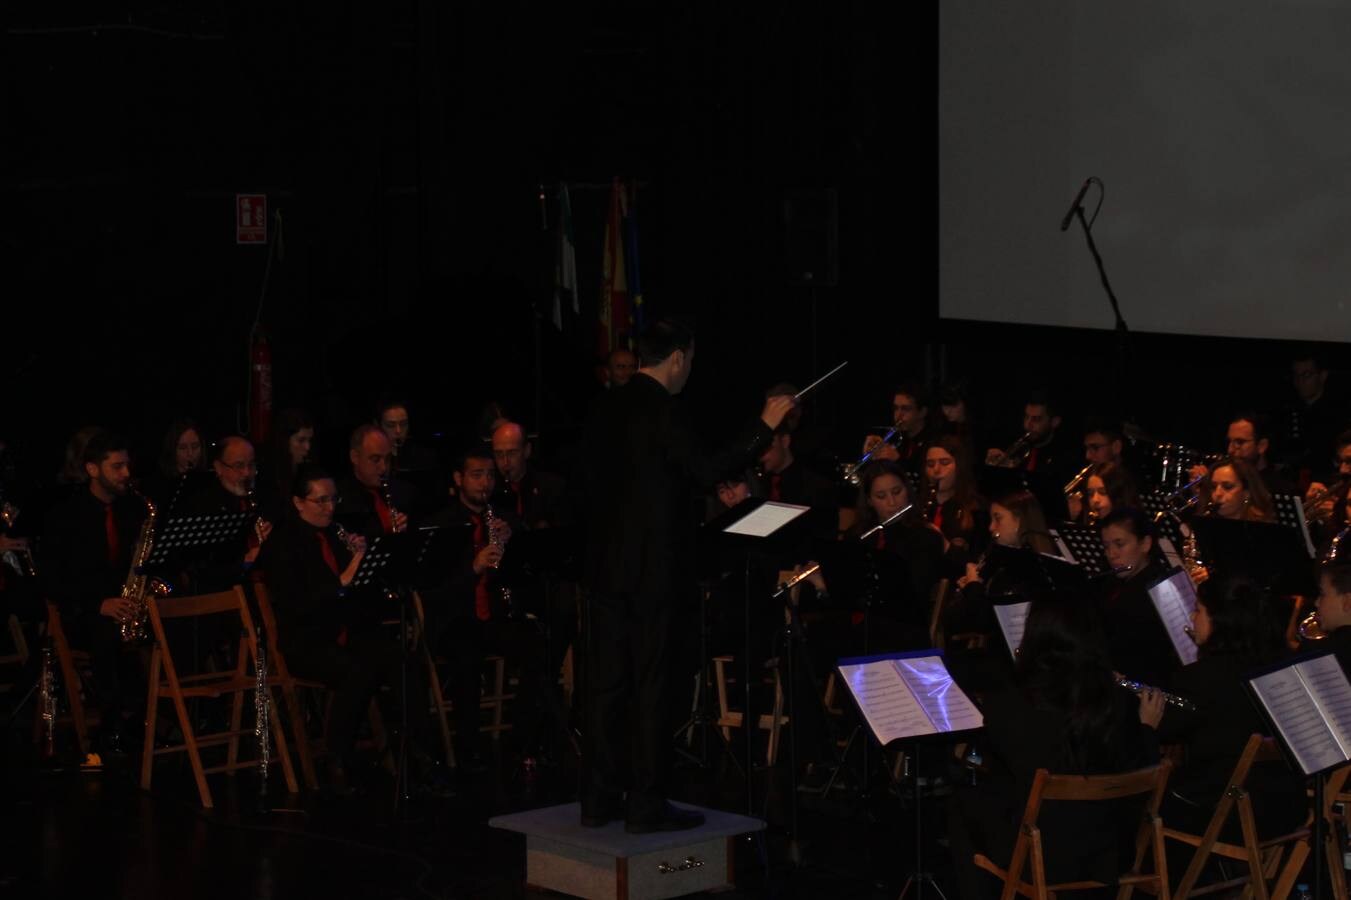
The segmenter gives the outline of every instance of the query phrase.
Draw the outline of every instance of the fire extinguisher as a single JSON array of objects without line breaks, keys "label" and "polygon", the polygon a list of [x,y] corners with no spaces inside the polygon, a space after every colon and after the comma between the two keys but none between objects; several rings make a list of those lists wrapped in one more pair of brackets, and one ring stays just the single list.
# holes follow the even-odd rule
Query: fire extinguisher
[{"label": "fire extinguisher", "polygon": [[266,440],[270,427],[272,408],[272,360],[269,343],[264,333],[258,330],[253,338],[250,355],[249,429],[251,438],[256,445],[260,445]]}]

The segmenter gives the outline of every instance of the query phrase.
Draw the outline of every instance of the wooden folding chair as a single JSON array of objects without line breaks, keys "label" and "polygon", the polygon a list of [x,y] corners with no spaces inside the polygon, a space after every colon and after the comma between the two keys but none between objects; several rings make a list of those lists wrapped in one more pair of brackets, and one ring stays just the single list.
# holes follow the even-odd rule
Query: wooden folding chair
[{"label": "wooden folding chair", "polygon": [[[90,662],[88,653],[71,649],[65,634],[59,610],[53,602],[47,600],[47,635],[52,642],[60,672],[59,677],[67,698],[68,713],[57,717],[56,725],[70,725],[75,732],[80,753],[85,756],[90,752],[89,727],[101,724],[98,710],[86,710],[83,701],[83,682],[80,671],[89,668]],[[41,709],[35,706],[34,729],[34,743],[39,742],[41,731]]]},{"label": "wooden folding chair", "polygon": [[[757,722],[759,729],[769,732],[766,750],[766,765],[771,766],[776,764],[782,729],[790,724],[789,718],[785,713],[785,697],[779,668],[776,664],[772,669],[772,674],[765,678],[765,682],[773,684],[773,699],[770,713],[759,713]],[[731,656],[717,656],[713,658],[714,678],[719,708],[719,714],[716,723],[721,729],[725,740],[731,740],[731,728],[743,728],[743,711],[730,708],[729,688],[734,682],[728,675],[727,669],[736,659]]]},{"label": "wooden folding chair", "polygon": [[[1280,750],[1273,739],[1254,733],[1248,740],[1206,828],[1200,835],[1165,827],[1164,837],[1195,847],[1196,851],[1173,895],[1173,900],[1179,900],[1245,886],[1244,893],[1261,900],[1285,900],[1309,850],[1310,830],[1307,826],[1290,833],[1266,840],[1260,839],[1246,781],[1254,763],[1282,760]],[[1197,887],[1197,882],[1211,856],[1246,863],[1248,872],[1243,876]],[[1241,845],[1218,840],[1222,829],[1233,813],[1238,816],[1242,838]],[[1288,847],[1290,853],[1283,868],[1280,863]],[[1283,875],[1272,885],[1267,884],[1277,875],[1278,869]]]},{"label": "wooden folding chair", "polygon": [[[1337,840],[1336,820],[1340,817],[1345,825],[1345,816],[1334,814],[1334,805],[1339,804],[1351,804],[1351,794],[1345,793],[1345,787],[1351,772],[1351,763],[1335,769],[1326,776],[1324,791],[1324,803],[1322,812],[1327,825],[1324,844],[1324,858],[1333,892],[1334,900],[1347,900],[1348,894],[1342,851]],[[1289,869],[1288,865],[1283,872],[1282,879],[1287,895],[1298,873],[1298,867],[1289,873],[1288,884],[1284,875]],[[1312,826],[1312,811],[1309,822]]]},{"label": "wooden folding chair", "polygon": [[[1170,900],[1162,823],[1158,813],[1170,769],[1170,763],[1163,762],[1155,766],[1127,773],[1095,776],[1052,775],[1044,768],[1036,772],[1017,839],[1007,869],[999,867],[983,854],[975,854],[974,863],[1004,881],[1001,900],[1012,900],[1017,895],[1046,900],[1058,892],[1108,888],[1108,883],[1088,881],[1047,884],[1042,837],[1037,822],[1043,801],[1079,801],[1096,803],[1134,797],[1145,797],[1145,807],[1131,867],[1115,879],[1118,886],[1117,900],[1127,900],[1137,886],[1164,900]],[[1143,872],[1147,852],[1151,857],[1152,872]],[[1031,867],[1032,883],[1021,880],[1025,869]]]},{"label": "wooden folding chair", "polygon": [[[241,586],[228,591],[194,596],[160,598],[152,594],[147,600],[154,637],[148,680],[144,746],[142,755],[141,788],[150,790],[155,756],[186,751],[204,808],[214,806],[205,775],[257,766],[257,759],[239,761],[239,738],[253,735],[253,727],[240,727],[244,708],[243,695],[255,692],[257,648],[253,619]],[[242,631],[234,669],[180,676],[165,634],[164,620],[230,615],[237,615]],[[190,697],[220,698],[230,696],[230,728],[220,732],[198,735],[185,702]],[[155,740],[159,701],[166,695],[173,704],[184,742],[156,749]],[[275,702],[269,702],[270,727],[289,792],[299,791]],[[209,768],[203,766],[200,750],[206,746],[226,745],[226,763]]]}]

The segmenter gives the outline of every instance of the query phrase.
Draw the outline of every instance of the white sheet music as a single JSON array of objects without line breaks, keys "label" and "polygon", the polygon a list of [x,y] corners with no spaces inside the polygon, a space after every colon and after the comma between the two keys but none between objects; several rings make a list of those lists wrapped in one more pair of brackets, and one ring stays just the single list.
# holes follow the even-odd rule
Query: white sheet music
[{"label": "white sheet music", "polygon": [[978,728],[983,725],[983,717],[970,700],[953,681],[941,658],[935,656],[897,659],[894,664],[939,732],[961,731]]},{"label": "white sheet music", "polygon": [[878,741],[885,745],[899,739],[982,727],[983,719],[969,699],[954,683],[940,658],[935,656],[901,659],[884,659],[865,663],[839,666],[841,674]]},{"label": "white sheet music", "polygon": [[1304,774],[1310,775],[1345,761],[1346,756],[1341,750],[1336,736],[1324,720],[1297,668],[1293,666],[1250,679],[1252,686]]},{"label": "white sheet music", "polygon": [[1351,686],[1335,656],[1329,655],[1301,662],[1296,667],[1315,703],[1337,740],[1344,758],[1351,759]]},{"label": "white sheet music", "polygon": [[809,506],[790,504],[773,501],[766,501],[750,513],[725,528],[724,533],[745,535],[755,537],[767,537],[782,527],[810,510]]},{"label": "white sheet music", "polygon": [[1177,654],[1183,665],[1189,665],[1197,660],[1197,646],[1187,633],[1197,601],[1194,587],[1186,572],[1178,571],[1151,588],[1149,593]]},{"label": "white sheet music", "polygon": [[1019,603],[995,604],[993,608],[998,622],[1010,652],[1015,658],[1024,636],[1027,618],[1031,603],[1027,601]]}]

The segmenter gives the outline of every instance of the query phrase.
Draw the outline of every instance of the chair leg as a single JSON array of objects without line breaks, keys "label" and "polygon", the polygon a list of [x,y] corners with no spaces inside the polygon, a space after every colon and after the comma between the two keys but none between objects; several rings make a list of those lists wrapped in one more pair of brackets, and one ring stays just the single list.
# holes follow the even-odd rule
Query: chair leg
[{"label": "chair leg", "polygon": [[730,713],[725,663],[724,658],[714,658],[715,675],[719,708],[719,721],[724,740],[730,742],[731,738],[731,728],[724,723],[728,721]]},{"label": "chair leg", "polygon": [[770,726],[770,732],[766,757],[768,766],[773,767],[776,762],[783,718],[784,697],[779,673],[776,668],[774,678],[774,700],[772,706]]},{"label": "chair leg", "polygon": [[1287,900],[1303,868],[1305,862],[1310,852],[1309,844],[1307,839],[1301,839],[1292,846],[1271,893],[1272,900]]},{"label": "chair leg", "polygon": [[492,722],[492,739],[495,743],[500,741],[504,718],[505,694],[505,659],[500,657],[495,660],[494,667],[494,696],[498,699],[494,702]]},{"label": "chair leg", "polygon": [[1264,861],[1258,848],[1259,839],[1250,800],[1245,794],[1238,802],[1238,809],[1241,828],[1248,856],[1249,874],[1249,884],[1256,900],[1268,900],[1268,894],[1265,873]]},{"label": "chair leg", "polygon": [[184,740],[185,749],[188,755],[203,807],[213,808],[212,798],[207,783],[194,728],[182,694],[172,658],[160,649],[163,638],[161,629],[157,628],[157,643],[154,652],[159,653],[167,684]]},{"label": "chair leg", "polygon": [[446,706],[444,694],[434,660],[429,649],[424,641],[422,645],[429,678],[429,686],[433,705],[442,739],[446,757],[446,763],[448,767],[454,768],[456,763],[451,732],[446,712]]},{"label": "chair leg", "polygon": [[140,787],[144,790],[149,790],[152,778],[156,727],[158,708],[161,663],[159,649],[157,645],[153,650],[149,667],[144,736]]},{"label": "chair leg", "polygon": [[305,727],[304,716],[294,683],[288,679],[282,686],[282,695],[287,707],[288,717],[291,722],[293,742],[300,760],[302,775],[308,790],[318,790],[318,785],[310,739]]},{"label": "chair leg", "polygon": [[[239,734],[242,724],[243,702],[243,691],[237,691],[232,694],[230,704],[230,729],[232,733],[228,744],[226,773],[233,776],[238,760]],[[252,640],[241,637],[237,650],[235,675],[236,679],[242,679],[248,671],[248,662],[252,659],[256,663]]]},{"label": "chair leg", "polygon": [[[75,666],[69,645],[65,637],[58,609],[49,605],[48,629],[55,646],[70,710],[71,721],[76,734],[81,754],[88,754],[91,749],[83,702],[80,696],[81,681]],[[109,723],[104,726],[108,727],[114,723]]]}]

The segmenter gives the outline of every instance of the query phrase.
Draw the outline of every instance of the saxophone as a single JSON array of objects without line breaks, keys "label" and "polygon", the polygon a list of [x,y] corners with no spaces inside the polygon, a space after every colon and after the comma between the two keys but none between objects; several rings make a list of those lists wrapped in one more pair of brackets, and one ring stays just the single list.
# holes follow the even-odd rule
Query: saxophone
[{"label": "saxophone", "polygon": [[146,506],[147,517],[140,531],[128,574],[121,593],[121,598],[132,602],[134,608],[131,617],[120,624],[120,637],[125,642],[140,642],[148,637],[147,625],[149,616],[149,595],[164,596],[171,590],[168,584],[160,580],[146,575],[143,570],[152,550],[157,518],[157,509],[154,503],[143,495],[136,493]]}]

